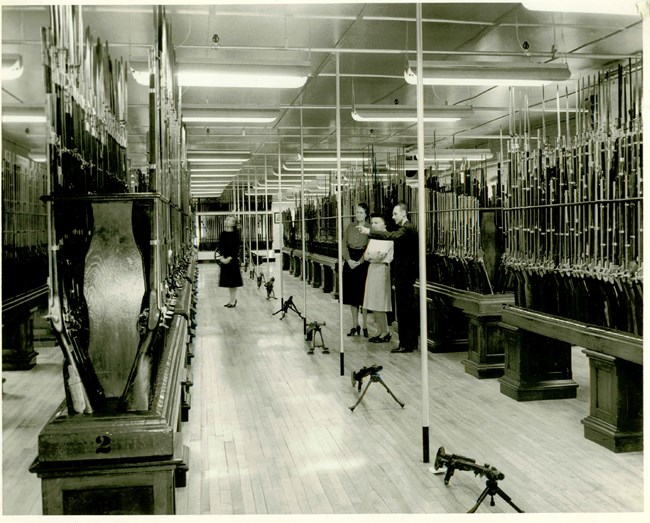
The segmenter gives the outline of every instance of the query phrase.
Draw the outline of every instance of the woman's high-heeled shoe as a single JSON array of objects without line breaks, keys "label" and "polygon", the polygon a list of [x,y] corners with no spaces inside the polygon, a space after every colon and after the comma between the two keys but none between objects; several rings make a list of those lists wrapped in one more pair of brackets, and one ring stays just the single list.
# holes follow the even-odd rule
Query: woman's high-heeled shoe
[{"label": "woman's high-heeled shoe", "polygon": [[369,335],[368,330],[367,328],[363,328],[363,336],[366,338],[368,338]]},{"label": "woman's high-heeled shoe", "polygon": [[235,302],[231,304],[231,303],[226,304],[223,306],[230,308],[235,308],[237,304],[237,300],[235,300]]},{"label": "woman's high-heeled shoe", "polygon": [[347,335],[348,336],[353,336],[356,334],[358,335],[360,332],[360,326],[356,326],[358,327],[353,327]]},{"label": "woman's high-heeled shoe", "polygon": [[383,337],[378,335],[372,338],[370,338],[369,342],[376,343],[382,343],[389,342],[391,338],[391,334],[390,332],[383,336]]}]

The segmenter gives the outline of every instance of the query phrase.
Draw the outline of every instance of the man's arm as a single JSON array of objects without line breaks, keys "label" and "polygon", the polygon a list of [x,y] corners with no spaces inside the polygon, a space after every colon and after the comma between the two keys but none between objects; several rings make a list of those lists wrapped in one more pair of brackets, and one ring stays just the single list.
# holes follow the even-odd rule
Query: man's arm
[{"label": "man's arm", "polygon": [[369,238],[375,238],[391,240],[399,239],[409,232],[409,229],[413,228],[411,222],[407,222],[399,226],[398,230],[392,231],[369,231]]}]

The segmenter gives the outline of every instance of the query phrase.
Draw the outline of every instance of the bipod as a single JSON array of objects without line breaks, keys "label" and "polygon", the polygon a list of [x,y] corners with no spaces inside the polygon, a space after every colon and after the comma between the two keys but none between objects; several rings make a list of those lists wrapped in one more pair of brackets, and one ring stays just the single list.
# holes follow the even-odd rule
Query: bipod
[{"label": "bipod", "polygon": [[363,392],[357,401],[350,409],[353,413],[354,410],[362,400],[371,384],[374,382],[380,383],[398,404],[404,409],[405,404],[400,401],[392,392],[380,376],[379,372],[384,367],[380,366],[373,366],[371,367],[364,367],[357,372],[352,374],[351,379],[353,387],[357,381],[358,383],[358,391],[360,391],[363,379],[365,376],[369,376],[370,378]]},{"label": "bipod", "polygon": [[281,321],[290,310],[294,311],[300,318],[304,320],[302,315],[296,307],[293,301],[293,297],[291,295],[284,303],[280,309],[271,315],[276,315],[282,313],[280,319]]},{"label": "bipod", "polygon": [[494,498],[495,494],[499,496],[511,506],[519,513],[525,512],[518,507],[517,507],[511,499],[498,485],[498,481],[494,478],[489,477],[486,481],[486,487],[479,496],[475,505],[466,512],[469,513],[474,513],[482,502],[483,502],[488,495],[491,497],[490,506],[495,506]]},{"label": "bipod", "polygon": [[[324,354],[329,354],[329,349],[325,346],[321,328],[321,326],[325,326],[327,324],[324,322],[320,323],[316,321],[312,321],[306,325],[306,340],[311,342],[310,348],[307,354],[314,354],[314,350],[318,347],[322,348]],[[320,344],[316,345],[316,334],[320,334]]]}]

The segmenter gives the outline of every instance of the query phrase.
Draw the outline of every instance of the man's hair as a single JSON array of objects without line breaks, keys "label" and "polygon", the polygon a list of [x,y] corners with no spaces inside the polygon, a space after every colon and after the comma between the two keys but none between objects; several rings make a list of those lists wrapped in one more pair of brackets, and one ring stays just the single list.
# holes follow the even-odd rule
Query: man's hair
[{"label": "man's hair", "polygon": [[407,205],[403,202],[398,202],[395,207],[399,207],[404,213],[408,214],[408,210]]}]

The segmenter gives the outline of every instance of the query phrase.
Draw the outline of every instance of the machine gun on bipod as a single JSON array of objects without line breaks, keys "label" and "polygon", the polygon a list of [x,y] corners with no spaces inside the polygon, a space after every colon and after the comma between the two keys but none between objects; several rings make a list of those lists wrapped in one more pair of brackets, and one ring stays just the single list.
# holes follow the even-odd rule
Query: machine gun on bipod
[{"label": "machine gun on bipod", "polygon": [[398,399],[384,382],[379,373],[384,367],[376,364],[371,366],[363,367],[358,371],[351,374],[351,381],[353,388],[356,383],[359,393],[361,390],[362,384],[364,377],[370,377],[370,378],[363,392],[355,404],[349,409],[353,412],[365,395],[368,389],[373,382],[379,382],[399,405],[403,408],[405,404]]},{"label": "machine gun on bipod", "polygon": [[[306,341],[310,342],[310,347],[307,354],[313,354],[316,347],[322,348],[323,353],[329,353],[329,349],[325,345],[322,333],[321,327],[327,324],[324,322],[313,321],[306,324]],[[320,344],[316,344],[316,335],[320,335]]]},{"label": "machine gun on bipod", "polygon": [[286,314],[290,311],[294,311],[300,318],[304,320],[304,318],[298,309],[293,301],[293,296],[289,296],[289,298],[283,303],[281,308],[271,315],[276,315],[282,312],[280,320],[283,320]]},{"label": "machine gun on bipod", "polygon": [[275,278],[271,277],[268,282],[265,283],[265,287],[267,295],[266,300],[275,299],[277,299],[274,292],[274,286]]},{"label": "machine gun on bipod", "polygon": [[498,481],[504,479],[505,475],[496,468],[486,463],[482,465],[478,464],[474,459],[459,455],[453,454],[446,454],[443,446],[438,449],[434,463],[434,469],[437,470],[444,466],[447,468],[444,479],[445,486],[449,484],[449,480],[456,470],[469,471],[474,472],[475,476],[486,476],[486,488],[479,496],[474,506],[467,511],[469,513],[474,513],[478,507],[489,494],[491,498],[490,505],[494,507],[494,495],[498,495],[514,508],[518,513],[524,512],[514,504],[511,499],[498,485]]}]

